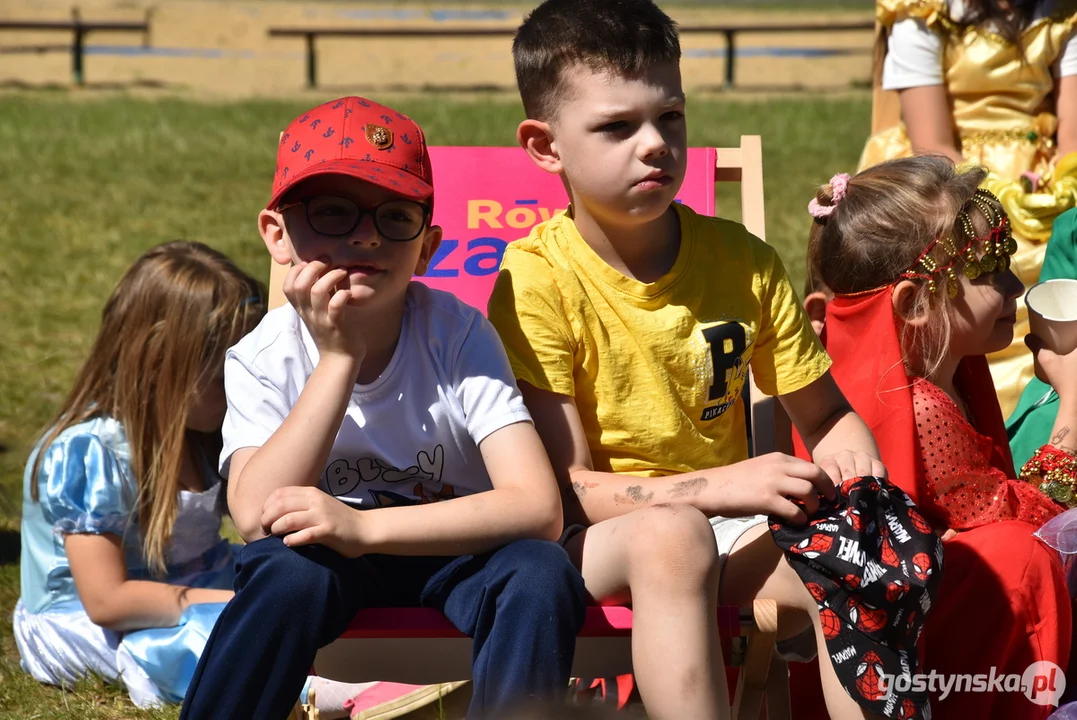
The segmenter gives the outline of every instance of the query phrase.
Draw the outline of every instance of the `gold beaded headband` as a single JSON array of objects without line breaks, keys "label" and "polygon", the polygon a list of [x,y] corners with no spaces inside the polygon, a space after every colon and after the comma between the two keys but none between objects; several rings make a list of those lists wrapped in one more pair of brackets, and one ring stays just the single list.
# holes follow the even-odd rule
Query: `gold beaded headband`
[{"label": "gold beaded headband", "polygon": [[[927,281],[929,292],[934,294],[937,288],[934,275],[941,274],[947,278],[947,296],[952,299],[956,297],[958,290],[958,282],[953,267],[963,257],[966,261],[962,272],[970,281],[986,273],[1005,273],[1010,265],[1010,257],[1017,249],[1017,244],[1012,236],[1008,219],[995,196],[986,190],[978,189],[969,202],[981,212],[991,228],[985,236],[977,237],[967,208],[958,217],[958,238],[947,237],[937,238],[928,245],[909,269],[902,273],[903,278],[919,278]],[[940,244],[951,260],[941,267],[931,254],[937,244]],[[975,256],[974,245],[978,242],[984,242],[984,254],[979,258]]]}]

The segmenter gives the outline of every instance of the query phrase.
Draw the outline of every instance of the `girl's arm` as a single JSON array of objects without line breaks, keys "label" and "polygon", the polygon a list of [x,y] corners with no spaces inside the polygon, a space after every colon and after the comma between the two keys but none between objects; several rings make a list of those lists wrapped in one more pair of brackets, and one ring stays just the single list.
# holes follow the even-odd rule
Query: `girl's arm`
[{"label": "girl's arm", "polygon": [[183,612],[188,606],[201,603],[226,602],[234,595],[230,590],[200,589],[171,585],[164,582],[129,580],[120,538],[112,534],[72,534],[65,536],[65,550],[79,597],[91,621],[100,626],[119,632],[155,627],[171,627],[177,624]]},{"label": "girl's arm", "polygon": [[901,113],[913,151],[916,155],[936,154],[948,157],[958,164],[965,161],[956,142],[950,101],[944,85],[928,85],[904,89],[899,92]]},{"label": "girl's arm", "polygon": [[1060,158],[1072,152],[1077,151],[1077,75],[1062,77],[1057,86],[1057,112],[1058,124],[1056,157]]},{"label": "girl's arm", "polygon": [[1060,398],[1059,409],[1049,441],[1051,445],[1072,455],[1077,456],[1077,401],[1073,398],[1066,399]]},{"label": "girl's arm", "polygon": [[1072,455],[1077,455],[1077,349],[1066,355],[1059,355],[1049,350],[1037,336],[1028,335],[1025,343],[1032,349],[1037,367],[1037,376],[1049,383],[1059,397],[1058,411],[1050,437],[1045,439],[1045,444],[1049,444]]},{"label": "girl's arm", "polygon": [[311,543],[323,544],[348,557],[371,553],[402,555],[427,555],[450,556],[483,553],[515,540],[531,538],[557,540],[563,528],[562,507],[550,461],[532,424],[520,421],[491,433],[479,446],[494,489],[430,504],[384,508],[358,511],[316,488],[284,488],[269,499],[261,523],[275,535],[285,535],[285,543],[291,547]]}]

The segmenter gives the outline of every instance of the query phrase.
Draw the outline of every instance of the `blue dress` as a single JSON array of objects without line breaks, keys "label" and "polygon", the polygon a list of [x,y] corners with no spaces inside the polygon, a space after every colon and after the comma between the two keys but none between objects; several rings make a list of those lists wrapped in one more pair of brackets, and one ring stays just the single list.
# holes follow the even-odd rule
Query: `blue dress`
[{"label": "blue dress", "polygon": [[[118,633],[92,624],[81,604],[64,549],[64,537],[69,534],[113,534],[122,538],[129,578],[162,581],[191,587],[232,589],[234,548],[220,536],[219,477],[208,462],[204,469],[207,490],[201,493],[181,491],[172,541],[166,554],[167,571],[164,577],[153,577],[142,554],[137,529],[137,491],[129,462],[129,446],[120,422],[101,416],[66,429],[45,450],[36,479],[29,476],[38,447],[25,469],[22,523],[21,596],[14,613],[13,628],[24,669],[41,682],[66,686],[91,673],[125,684],[135,704],[142,707],[181,702],[200,655],[224,603],[193,605],[184,612],[177,626]],[[39,503],[31,500],[30,481],[38,483]]]}]

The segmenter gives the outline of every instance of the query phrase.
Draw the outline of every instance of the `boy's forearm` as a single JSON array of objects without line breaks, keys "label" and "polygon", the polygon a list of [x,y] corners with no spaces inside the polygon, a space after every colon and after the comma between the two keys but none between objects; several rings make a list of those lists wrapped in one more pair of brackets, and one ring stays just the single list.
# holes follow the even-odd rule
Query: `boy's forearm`
[{"label": "boy's forearm", "polygon": [[637,509],[669,503],[695,504],[695,500],[715,480],[705,472],[687,473],[654,478],[632,476],[614,473],[585,470],[571,472],[570,487],[563,492],[566,522],[592,525],[605,520],[627,514]]},{"label": "boy's forearm", "polygon": [[528,539],[556,540],[562,532],[563,522],[560,505],[556,497],[542,499],[522,488],[501,488],[434,503],[356,511],[356,520],[362,528],[358,534],[364,538],[362,553],[448,556],[478,554],[489,551],[515,540]]},{"label": "boy's forearm", "polygon": [[278,429],[250,458],[240,470],[229,496],[230,511],[242,536],[248,542],[265,536],[260,520],[265,501],[273,491],[283,487],[316,485],[323,472],[331,449],[344,417],[359,367],[343,358],[332,357],[322,359],[311,375],[298,400]]}]

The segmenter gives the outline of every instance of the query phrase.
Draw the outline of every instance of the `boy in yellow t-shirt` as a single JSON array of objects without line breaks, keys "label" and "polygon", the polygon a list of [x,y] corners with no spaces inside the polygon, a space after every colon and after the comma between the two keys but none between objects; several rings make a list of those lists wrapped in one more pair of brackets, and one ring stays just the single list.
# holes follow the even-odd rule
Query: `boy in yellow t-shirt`
[{"label": "boy in yellow t-shirt", "polygon": [[[841,689],[825,648],[818,607],[767,531],[766,514],[802,522],[818,508],[818,497],[835,498],[834,484],[850,477],[885,474],[872,436],[829,375],[830,362],[799,304],[777,254],[738,224],[703,216],[673,202],[686,173],[685,99],[679,72],[680,47],[675,25],[651,0],[547,0],[524,19],[512,48],[526,119],[518,128],[518,140],[540,168],[563,177],[571,207],[509,246],[488,308],[563,487],[570,519],[587,527],[565,544],[594,598],[630,601],[634,608],[633,660],[640,691],[651,718],[716,718],[729,708],[713,623],[714,597],[688,594],[686,586],[662,587],[680,568],[682,546],[650,527],[656,507],[681,518],[708,517],[707,541],[720,555],[718,598],[723,605],[749,605],[757,596],[777,599],[784,612],[780,625],[785,639],[807,640],[808,655],[818,650],[829,712],[835,718],[862,717],[865,712]],[[778,396],[816,459],[814,463],[779,454],[748,459],[741,392],[750,366],[761,390]],[[713,673],[702,685],[696,666]]]}]

